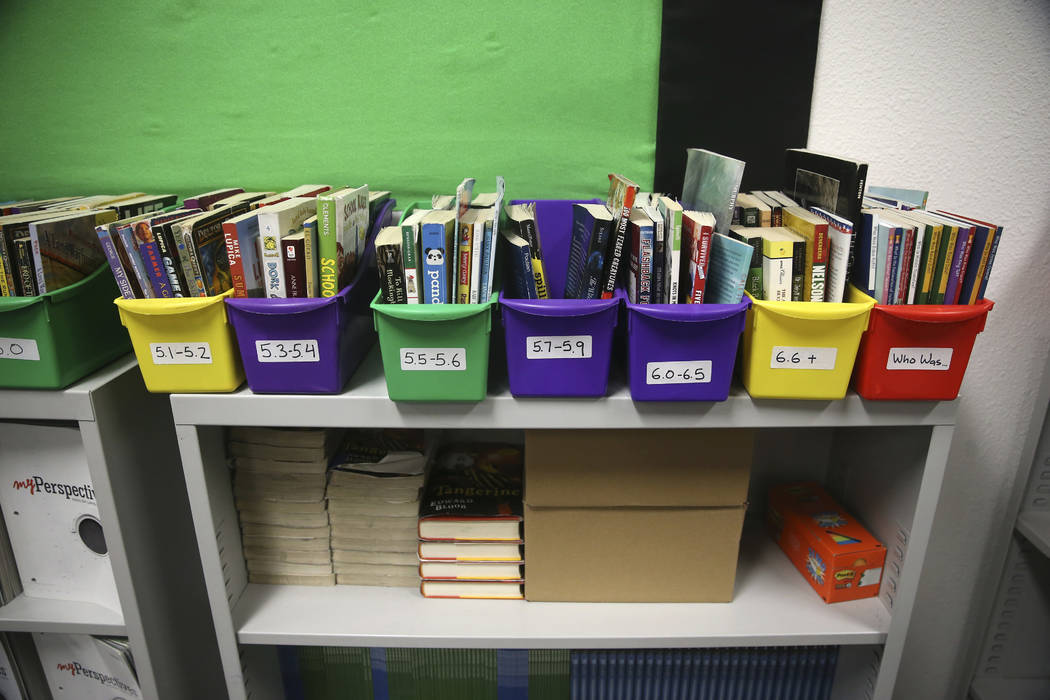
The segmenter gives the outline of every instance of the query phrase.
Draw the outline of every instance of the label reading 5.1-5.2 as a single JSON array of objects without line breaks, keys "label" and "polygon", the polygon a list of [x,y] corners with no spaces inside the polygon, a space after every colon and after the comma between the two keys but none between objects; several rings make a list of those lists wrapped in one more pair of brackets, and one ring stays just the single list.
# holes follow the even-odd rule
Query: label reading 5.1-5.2
[{"label": "label reading 5.1-5.2", "polygon": [[526,336],[526,358],[530,360],[535,359],[587,359],[592,357],[592,335],[579,335],[575,336]]},{"label": "label reading 5.1-5.2", "polygon": [[466,357],[465,348],[400,348],[400,367],[402,371],[461,371],[466,369]]},{"label": "label reading 5.1-5.2", "polygon": [[257,361],[262,363],[319,362],[318,343],[316,339],[305,339],[303,340],[256,340]]},{"label": "label reading 5.1-5.2", "polygon": [[646,364],[647,385],[673,384],[687,384],[710,383],[712,372],[712,361],[688,361],[650,362]]},{"label": "label reading 5.1-5.2", "polygon": [[186,364],[212,364],[212,356],[209,342],[186,342],[182,343],[150,343],[150,352],[154,365]]},{"label": "label reading 5.1-5.2", "polygon": [[4,338],[0,338],[0,360],[10,359],[36,361],[40,360],[37,342],[32,339]]},{"label": "label reading 5.1-5.2", "polygon": [[837,348],[831,347],[805,347],[773,346],[771,356],[771,369],[780,369],[834,370],[837,354]]}]

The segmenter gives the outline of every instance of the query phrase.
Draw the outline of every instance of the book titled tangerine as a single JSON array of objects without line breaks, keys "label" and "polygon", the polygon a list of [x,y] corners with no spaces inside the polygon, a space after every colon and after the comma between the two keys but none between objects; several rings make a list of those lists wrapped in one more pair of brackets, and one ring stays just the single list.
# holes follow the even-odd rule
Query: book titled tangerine
[{"label": "book titled tangerine", "polygon": [[877,596],[879,591],[886,550],[852,515],[848,513],[816,482],[793,482],[773,487],[768,493],[767,522],[774,538],[795,566],[826,603],[831,603]]}]

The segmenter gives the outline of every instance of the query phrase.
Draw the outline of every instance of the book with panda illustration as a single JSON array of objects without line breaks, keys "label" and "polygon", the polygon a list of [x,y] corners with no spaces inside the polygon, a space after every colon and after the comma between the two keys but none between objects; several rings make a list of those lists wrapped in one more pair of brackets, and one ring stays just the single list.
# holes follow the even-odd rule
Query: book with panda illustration
[{"label": "book with panda illustration", "polygon": [[434,210],[423,218],[420,235],[421,257],[423,274],[421,285],[423,303],[430,304],[452,303],[451,284],[454,268],[452,264],[451,254],[454,250],[455,218],[456,212],[448,210]]}]

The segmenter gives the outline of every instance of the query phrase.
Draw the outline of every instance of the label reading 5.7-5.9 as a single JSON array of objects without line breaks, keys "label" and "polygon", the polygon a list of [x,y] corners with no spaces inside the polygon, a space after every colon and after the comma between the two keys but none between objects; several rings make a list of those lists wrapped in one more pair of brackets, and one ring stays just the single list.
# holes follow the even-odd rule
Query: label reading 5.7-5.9
[{"label": "label reading 5.7-5.9", "polygon": [[535,359],[587,359],[592,357],[592,335],[579,335],[575,336],[526,336],[526,358],[530,360]]},{"label": "label reading 5.7-5.9", "polygon": [[182,343],[150,343],[150,353],[154,364],[158,365],[177,364],[212,364],[212,356],[209,342],[186,342]]},{"label": "label reading 5.7-5.9", "polygon": [[400,348],[400,368],[404,371],[461,371],[466,369],[466,357],[465,348]]}]

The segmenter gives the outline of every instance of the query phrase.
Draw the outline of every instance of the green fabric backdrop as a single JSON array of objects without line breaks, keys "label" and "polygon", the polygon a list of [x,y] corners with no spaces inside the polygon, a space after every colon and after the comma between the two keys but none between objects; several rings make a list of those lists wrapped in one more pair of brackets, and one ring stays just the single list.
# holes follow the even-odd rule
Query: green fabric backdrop
[{"label": "green fabric backdrop", "polygon": [[505,175],[512,196],[577,197],[606,191],[608,171],[623,172],[648,190],[652,185],[657,106],[661,3],[654,0],[610,0],[588,3],[540,0],[524,3],[325,2],[305,0],[280,4],[183,0],[159,4],[114,0],[92,3],[17,0],[0,6],[0,63],[3,67],[0,200],[39,196],[139,191],[185,195],[225,186],[278,190],[304,183],[367,184],[405,198],[452,192],[463,176],[477,177],[477,191],[493,191],[495,174]]}]

